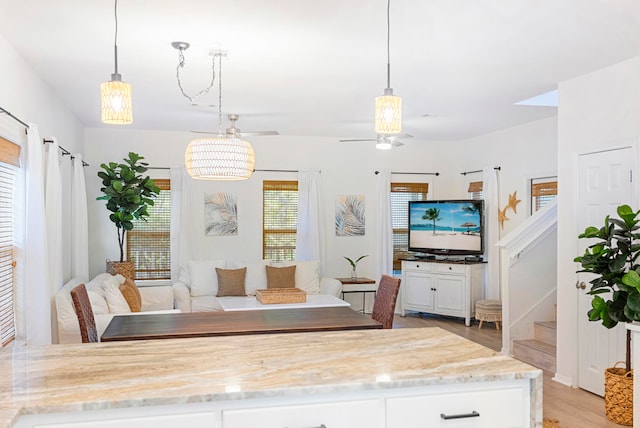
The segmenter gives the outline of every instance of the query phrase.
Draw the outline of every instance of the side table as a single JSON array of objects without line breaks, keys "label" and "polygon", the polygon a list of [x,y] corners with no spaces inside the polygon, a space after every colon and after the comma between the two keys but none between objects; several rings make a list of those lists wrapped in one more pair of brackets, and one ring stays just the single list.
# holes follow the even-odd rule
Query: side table
[{"label": "side table", "polygon": [[363,315],[365,312],[365,303],[366,293],[374,293],[374,299],[376,294],[377,288],[376,281],[372,279],[363,277],[354,278],[335,278],[342,283],[342,296],[344,300],[344,294],[353,293],[362,293],[363,298],[362,311]]}]

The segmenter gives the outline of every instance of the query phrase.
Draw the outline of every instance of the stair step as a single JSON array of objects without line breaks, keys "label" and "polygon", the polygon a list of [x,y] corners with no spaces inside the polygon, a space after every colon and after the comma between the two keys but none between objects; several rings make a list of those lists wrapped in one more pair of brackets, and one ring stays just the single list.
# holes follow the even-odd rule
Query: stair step
[{"label": "stair step", "polygon": [[525,362],[543,370],[553,373],[556,371],[556,346],[534,339],[526,339],[524,340],[514,340],[512,347],[513,357],[521,361]]},{"label": "stair step", "polygon": [[554,321],[546,321],[542,322],[534,322],[534,331],[535,339],[553,346],[556,347],[557,327],[557,323]]}]

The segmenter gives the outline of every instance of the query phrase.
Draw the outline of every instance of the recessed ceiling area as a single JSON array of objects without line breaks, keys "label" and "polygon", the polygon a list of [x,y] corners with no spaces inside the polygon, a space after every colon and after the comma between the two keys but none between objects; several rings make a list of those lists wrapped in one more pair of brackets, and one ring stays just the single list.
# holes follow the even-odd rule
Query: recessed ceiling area
[{"label": "recessed ceiling area", "polygon": [[[322,136],[339,139],[376,137],[373,130],[374,99],[386,87],[386,0],[271,1],[237,0],[230,2],[153,0],[119,0],[118,5],[118,51],[121,79],[133,85],[133,129],[182,131],[217,128],[217,89],[195,100],[196,107],[182,96],[176,82],[177,51],[170,44],[178,39],[190,43],[181,77],[186,91],[195,92],[209,84],[211,67],[210,49],[222,49],[229,52],[223,63],[223,114],[240,114],[242,130],[278,130],[281,135]],[[556,107],[521,105],[515,103],[557,89],[558,83],[640,55],[640,4],[634,0],[607,1],[603,0],[523,2],[497,2],[493,0],[391,0],[390,17],[391,86],[403,103],[403,132],[414,136],[412,144],[428,141],[464,139],[555,115]],[[113,70],[114,0],[71,1],[0,0],[1,34],[64,101],[86,127],[107,127],[100,122],[100,83],[108,80]],[[11,110],[11,100],[3,100],[3,107]]]}]

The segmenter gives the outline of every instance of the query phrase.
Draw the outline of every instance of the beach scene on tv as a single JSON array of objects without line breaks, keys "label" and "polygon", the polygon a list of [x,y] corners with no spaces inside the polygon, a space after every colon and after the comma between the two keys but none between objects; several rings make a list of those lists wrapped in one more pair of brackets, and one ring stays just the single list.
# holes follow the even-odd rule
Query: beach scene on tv
[{"label": "beach scene on tv", "polygon": [[481,251],[482,247],[481,238],[482,228],[481,220],[482,216],[481,206],[473,203],[465,202],[444,202],[436,203],[423,202],[411,205],[409,215],[410,243],[409,248],[438,249],[460,251]]}]

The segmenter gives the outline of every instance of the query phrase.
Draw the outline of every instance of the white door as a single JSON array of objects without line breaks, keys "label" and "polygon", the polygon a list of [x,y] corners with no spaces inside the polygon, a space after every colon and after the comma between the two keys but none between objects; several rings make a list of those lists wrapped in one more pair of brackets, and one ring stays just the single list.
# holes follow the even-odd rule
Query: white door
[{"label": "white door", "polygon": [[[581,234],[587,226],[603,227],[605,215],[617,216],[616,209],[619,205],[628,204],[635,210],[632,189],[632,176],[634,153],[633,148],[625,148],[581,155],[579,157],[579,166],[577,232]],[[625,351],[625,326],[620,324],[613,329],[607,329],[599,322],[589,322],[587,314],[591,306],[591,296],[585,293],[590,289],[589,281],[593,278],[593,274],[579,273],[577,285],[586,283],[586,289],[576,287],[578,295],[578,371],[580,387],[598,395],[604,396],[604,369],[611,367],[618,361],[624,361]],[[579,238],[577,254],[582,254],[587,246],[597,241]],[[579,264],[575,265],[579,270]],[[600,295],[606,299],[606,295]]]}]

